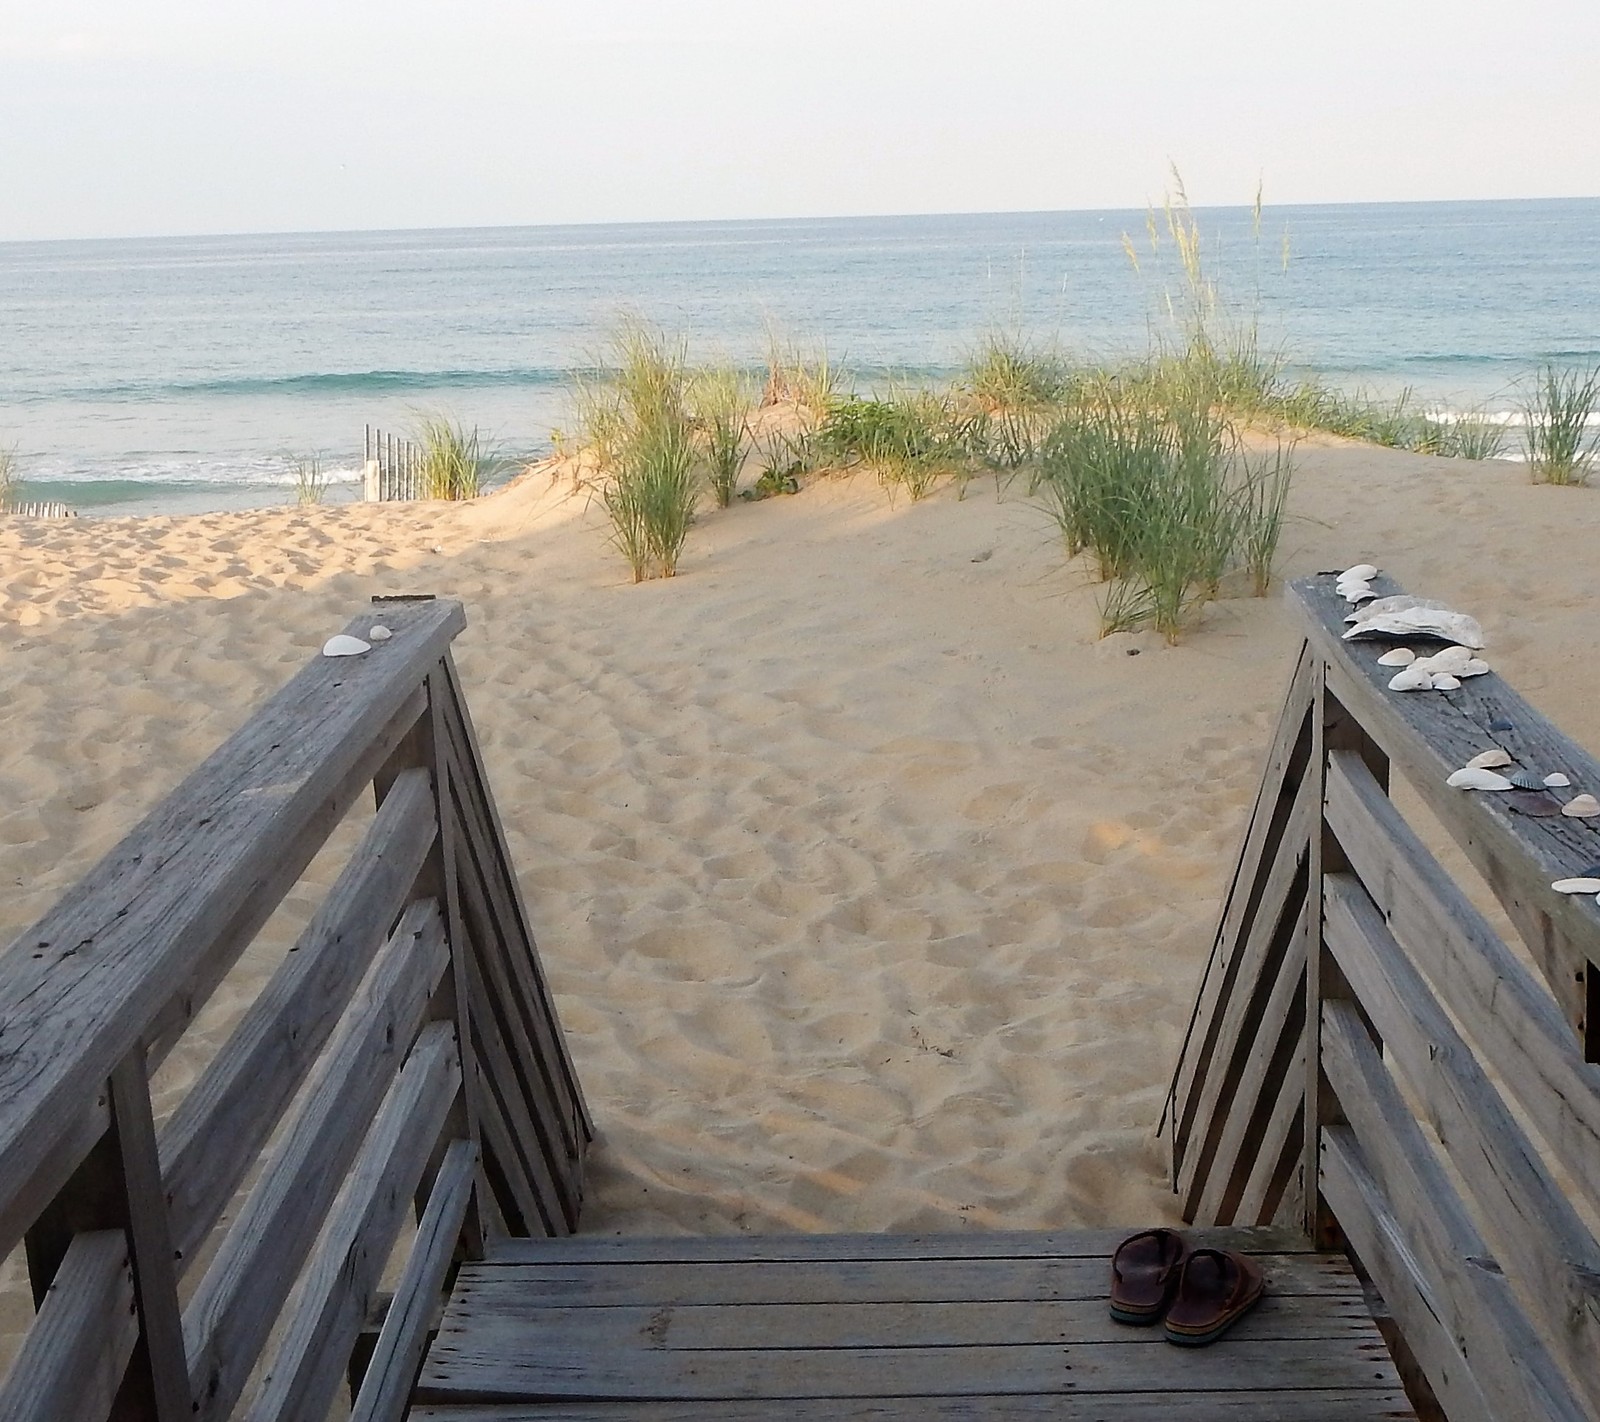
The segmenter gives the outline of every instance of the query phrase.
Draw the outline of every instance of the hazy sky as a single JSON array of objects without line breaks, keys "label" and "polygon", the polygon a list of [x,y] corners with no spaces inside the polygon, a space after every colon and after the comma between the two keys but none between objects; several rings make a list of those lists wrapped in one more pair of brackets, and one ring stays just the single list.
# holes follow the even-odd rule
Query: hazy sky
[{"label": "hazy sky", "polygon": [[1600,0],[811,0],[795,5],[762,0],[259,0],[247,5],[224,0],[0,0],[0,237],[10,238],[1139,206],[1162,193],[1169,160],[1180,165],[1195,203],[1247,202],[1260,176],[1270,202],[1600,195]]}]

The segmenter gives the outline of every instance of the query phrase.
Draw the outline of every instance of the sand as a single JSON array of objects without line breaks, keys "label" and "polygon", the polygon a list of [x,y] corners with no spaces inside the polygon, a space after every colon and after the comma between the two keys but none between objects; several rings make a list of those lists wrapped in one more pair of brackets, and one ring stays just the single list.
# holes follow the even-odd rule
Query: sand
[{"label": "sand", "polygon": [[[865,475],[703,518],[674,580],[631,586],[593,507],[539,473],[477,506],[354,507],[66,524],[0,523],[0,940],[26,927],[375,592],[428,591],[464,599],[470,621],[457,655],[547,969],[599,1129],[584,1228],[635,1233],[1144,1225],[1174,1218],[1155,1122],[1299,636],[1281,599],[1227,599],[1176,649],[1146,635],[1096,642],[1092,590],[1037,509],[984,483],[895,508]],[[1600,660],[1594,655],[1600,492],[1531,487],[1519,465],[1453,462],[1329,442],[1305,449],[1283,561],[1290,574],[1366,560],[1483,620],[1493,664],[1578,740],[1600,747]],[[310,914],[352,830],[312,870],[161,1077],[159,1107],[167,1110]]]}]

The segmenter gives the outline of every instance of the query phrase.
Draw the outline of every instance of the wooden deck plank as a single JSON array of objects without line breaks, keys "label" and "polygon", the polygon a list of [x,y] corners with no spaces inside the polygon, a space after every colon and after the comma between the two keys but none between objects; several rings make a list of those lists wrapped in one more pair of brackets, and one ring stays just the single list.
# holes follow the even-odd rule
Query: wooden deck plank
[{"label": "wooden deck plank", "polygon": [[[794,1261],[777,1268],[764,1261],[705,1264],[585,1264],[520,1266],[468,1263],[460,1270],[446,1324],[459,1306],[504,1310],[512,1317],[522,1308],[556,1305],[575,1308],[638,1305],[919,1302],[1103,1299],[1107,1287],[1108,1262],[1101,1257],[969,1260]],[[1280,1295],[1358,1296],[1361,1288],[1343,1260],[1321,1255],[1258,1255],[1273,1292]]]},{"label": "wooden deck plank", "polygon": [[1020,1393],[1106,1391],[1165,1395],[1257,1389],[1264,1383],[1354,1390],[1395,1387],[1398,1378],[1375,1326],[1367,1342],[1340,1339],[1231,1341],[1226,1348],[1179,1350],[1158,1336],[1133,1342],[926,1348],[716,1350],[691,1353],[628,1351],[603,1347],[537,1348],[537,1340],[521,1327],[480,1321],[467,1333],[442,1332],[418,1383],[422,1401],[454,1397],[512,1401],[546,1397],[688,1399],[989,1396]]},{"label": "wooden deck plank", "polygon": [[1294,1392],[1249,1390],[1217,1396],[1191,1395],[1179,1403],[1169,1398],[1101,1393],[940,1398],[753,1401],[500,1403],[414,1407],[409,1422],[846,1422],[1044,1422],[1261,1422],[1383,1422],[1415,1416],[1402,1392],[1397,1388],[1355,1392],[1305,1388]]}]

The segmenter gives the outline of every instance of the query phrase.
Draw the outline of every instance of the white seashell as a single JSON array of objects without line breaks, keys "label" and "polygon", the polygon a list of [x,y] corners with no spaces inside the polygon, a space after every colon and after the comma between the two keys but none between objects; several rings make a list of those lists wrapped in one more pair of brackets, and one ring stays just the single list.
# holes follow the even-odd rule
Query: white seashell
[{"label": "white seashell", "polygon": [[1559,772],[1552,772],[1544,777],[1543,782],[1546,786],[1553,788],[1561,788],[1570,786],[1571,782],[1566,774]]},{"label": "white seashell", "polygon": [[1425,671],[1420,671],[1414,664],[1400,670],[1388,683],[1389,689],[1398,692],[1410,692],[1431,690],[1433,686],[1433,677]]},{"label": "white seashell", "polygon": [[322,655],[328,657],[338,657],[357,656],[370,651],[370,644],[358,638],[345,634],[338,634],[328,640],[322,648]]},{"label": "white seashell", "polygon": [[1455,674],[1463,678],[1478,676],[1488,673],[1491,669],[1487,662],[1479,658],[1474,657],[1467,661],[1464,666]]},{"label": "white seashell", "polygon": [[1446,785],[1456,789],[1493,791],[1509,790],[1514,788],[1510,780],[1490,769],[1478,767],[1468,766],[1454,772],[1447,778]]},{"label": "white seashell", "polygon": [[1339,582],[1369,582],[1378,575],[1379,570],[1376,566],[1369,563],[1363,563],[1352,566],[1337,576]]},{"label": "white seashell", "polygon": [[1444,604],[1407,594],[1398,594],[1376,599],[1360,608],[1345,619],[1349,623],[1360,623],[1382,614],[1419,608],[1429,608],[1445,611],[1449,610]]},{"label": "white seashell", "polygon": [[1432,680],[1432,689],[1439,691],[1452,691],[1460,688],[1461,682],[1459,678],[1448,673],[1434,673]]},{"label": "white seashell", "polygon": [[1397,647],[1381,655],[1378,659],[1378,665],[1385,666],[1403,667],[1412,664],[1416,659],[1416,654],[1408,648],[1402,647]]},{"label": "white seashell", "polygon": [[1414,608],[1380,614],[1357,623],[1343,635],[1347,639],[1362,636],[1380,635],[1408,638],[1418,635],[1430,636],[1475,649],[1483,647],[1483,635],[1479,623],[1467,615],[1447,609]]},{"label": "white seashell", "polygon": [[381,624],[376,624],[369,629],[368,637],[372,642],[388,641],[394,634],[388,627]]},{"label": "white seashell", "polygon": [[1584,818],[1600,816],[1600,800],[1589,794],[1580,794],[1562,808],[1562,814],[1569,817]]},{"label": "white seashell", "polygon": [[1459,675],[1460,669],[1473,659],[1472,652],[1465,647],[1451,646],[1429,656],[1416,661],[1415,666],[1435,674]]},{"label": "white seashell", "polygon": [[1500,747],[1496,747],[1481,753],[1468,761],[1465,768],[1494,769],[1512,764],[1514,759],[1507,751]]},{"label": "white seashell", "polygon": [[1364,583],[1339,584],[1335,590],[1348,602],[1352,604],[1369,600],[1376,597],[1370,584]]},{"label": "white seashell", "polygon": [[1565,894],[1600,893],[1600,879],[1589,877],[1578,877],[1556,880],[1550,885],[1554,891]]}]

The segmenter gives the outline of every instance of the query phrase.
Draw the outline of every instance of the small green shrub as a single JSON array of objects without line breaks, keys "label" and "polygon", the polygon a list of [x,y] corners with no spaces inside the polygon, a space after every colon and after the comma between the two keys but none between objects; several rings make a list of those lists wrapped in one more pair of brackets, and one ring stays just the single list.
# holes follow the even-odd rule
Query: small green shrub
[{"label": "small green shrub", "polygon": [[320,456],[314,455],[296,460],[293,472],[296,503],[301,506],[320,505],[325,501],[330,481],[322,466]]},{"label": "small green shrub", "polygon": [[718,365],[694,372],[689,381],[689,401],[693,419],[703,439],[708,482],[718,507],[727,508],[735,495],[739,476],[750,441],[749,421],[754,407],[754,394],[745,373],[730,365]]},{"label": "small green shrub", "polygon": [[1561,485],[1586,484],[1596,458],[1596,433],[1590,422],[1600,407],[1600,366],[1590,370],[1563,370],[1549,363],[1541,367],[1523,400],[1526,451],[1533,481]]}]

